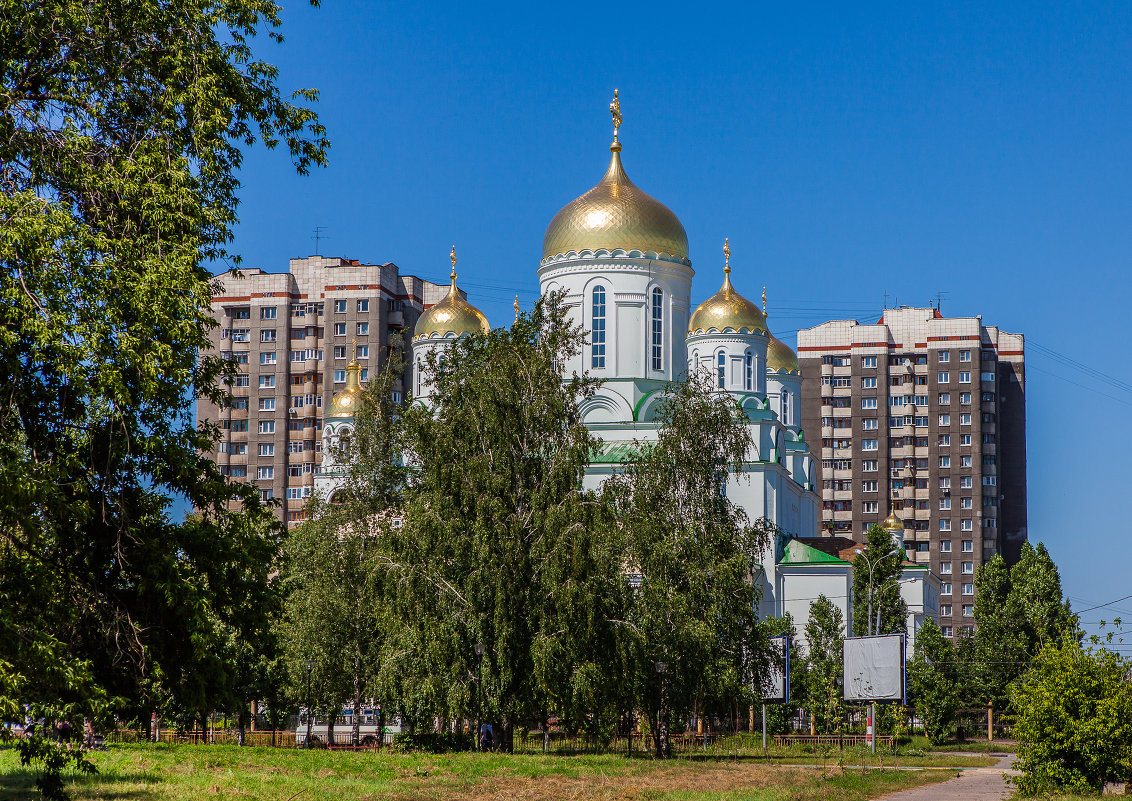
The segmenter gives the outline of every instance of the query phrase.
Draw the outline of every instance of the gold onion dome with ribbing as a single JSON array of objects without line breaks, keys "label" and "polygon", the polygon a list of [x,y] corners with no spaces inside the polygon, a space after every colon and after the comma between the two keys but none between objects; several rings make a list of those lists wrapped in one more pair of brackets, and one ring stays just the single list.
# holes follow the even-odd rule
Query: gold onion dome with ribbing
[{"label": "gold onion dome with ribbing", "polygon": [[445,337],[451,334],[458,338],[463,335],[486,333],[490,331],[488,320],[482,312],[463,298],[456,284],[456,259],[454,245],[450,257],[452,262],[451,283],[449,291],[446,297],[423,313],[418,320],[414,328],[413,341],[430,338],[435,335]]},{"label": "gold onion dome with ribbing", "polygon": [[597,185],[561,209],[551,221],[544,236],[543,259],[572,253],[621,250],[672,256],[681,261],[688,258],[688,238],[682,223],[669,208],[634,185],[625,172],[620,157],[622,147],[617,134],[621,121],[619,100],[615,90],[615,98],[610,107],[615,127],[614,142],[610,147],[612,154],[608,170]]},{"label": "gold onion dome with ribbing", "polygon": [[719,332],[732,331],[745,331],[751,333],[767,333],[765,317],[756,304],[748,300],[735,291],[730,281],[729,246],[725,239],[724,250],[725,256],[724,279],[721,289],[714,295],[699,305],[691,316],[688,329],[689,334],[714,330]]},{"label": "gold onion dome with ribbing", "polygon": [[891,510],[889,516],[882,522],[881,526],[885,531],[892,532],[899,532],[905,529],[904,523],[900,518],[896,516],[895,511]]},{"label": "gold onion dome with ribbing", "polygon": [[331,419],[354,418],[358,412],[361,406],[364,391],[360,382],[360,375],[361,367],[356,357],[356,344],[355,347],[355,354],[346,367],[346,388],[334,394],[328,411],[325,417]]}]

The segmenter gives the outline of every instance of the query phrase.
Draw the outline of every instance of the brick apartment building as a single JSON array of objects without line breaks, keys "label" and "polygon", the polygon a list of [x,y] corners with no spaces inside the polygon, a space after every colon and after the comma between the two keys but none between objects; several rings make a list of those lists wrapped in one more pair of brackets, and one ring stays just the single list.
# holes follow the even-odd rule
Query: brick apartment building
[{"label": "brick apartment building", "polygon": [[819,482],[826,533],[860,540],[870,524],[882,522],[891,509],[904,521],[904,545],[911,559],[929,566],[941,578],[940,624],[950,636],[973,631],[974,571],[999,552],[1013,564],[1027,533],[1024,338],[983,324],[980,317],[946,318],[933,308],[887,309],[876,325],[836,320],[798,332],[798,353],[803,379],[802,423],[813,451],[820,451]]},{"label": "brick apartment building", "polygon": [[[371,265],[348,259],[315,257],[290,260],[288,273],[270,273],[257,269],[242,270],[239,279],[225,274],[211,307],[218,325],[211,333],[212,348],[235,363],[238,371],[228,405],[221,407],[199,398],[196,417],[218,423],[223,433],[213,457],[224,474],[254,483],[264,498],[278,500],[281,519],[293,526],[301,521],[322,460],[322,412],[335,392],[345,386],[347,366],[355,340],[364,383],[371,371],[380,369],[389,345],[400,337],[406,345],[419,313],[444,297],[450,287],[401,274],[395,264]],[[405,374],[400,396],[412,385],[412,375]]]}]

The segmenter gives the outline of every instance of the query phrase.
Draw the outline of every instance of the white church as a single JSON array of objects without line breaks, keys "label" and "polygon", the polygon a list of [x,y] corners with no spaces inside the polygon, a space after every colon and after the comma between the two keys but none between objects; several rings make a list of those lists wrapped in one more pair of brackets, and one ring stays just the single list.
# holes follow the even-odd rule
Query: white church
[{"label": "white church", "polygon": [[[791,615],[800,636],[808,618],[810,603],[822,594],[841,609],[848,631],[852,631],[852,560],[857,544],[843,538],[821,536],[820,497],[815,493],[816,465],[800,425],[802,379],[796,354],[768,331],[765,290],[762,308],[737,293],[730,282],[730,253],[726,242],[721,290],[692,309],[691,296],[692,269],[686,231],[672,210],[633,184],[621,163],[620,102],[613,102],[614,136],[608,168],[598,184],[561,209],[548,224],[538,271],[541,293],[564,290],[571,316],[588,334],[588,345],[564,367],[564,375],[588,373],[603,383],[582,409],[584,421],[603,446],[586,473],[587,486],[598,487],[640,443],[657,437],[657,413],[666,385],[695,370],[708,371],[719,391],[731,394],[745,413],[752,445],[740,473],[729,476],[726,495],[752,519],[766,518],[783,533],[763,554],[756,580],[761,587],[760,617]],[[431,388],[422,368],[429,351],[446,348],[460,337],[489,331],[489,321],[457,289],[454,250],[449,294],[419,317],[411,338],[415,399],[428,404]],[[332,495],[341,474],[333,463],[331,443],[352,429],[361,391],[359,364],[349,364],[347,387],[336,395],[324,418],[324,463],[315,488],[324,498]],[[909,658],[915,632],[927,617],[938,618],[938,579],[925,567],[907,561],[898,588],[908,607]],[[883,525],[895,531],[904,525],[892,515]]]}]

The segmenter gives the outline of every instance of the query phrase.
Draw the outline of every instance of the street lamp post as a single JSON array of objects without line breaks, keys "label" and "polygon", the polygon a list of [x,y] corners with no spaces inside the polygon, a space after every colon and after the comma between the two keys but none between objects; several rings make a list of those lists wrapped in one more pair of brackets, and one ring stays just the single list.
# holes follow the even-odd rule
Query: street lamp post
[{"label": "street lamp post", "polygon": [[308,659],[305,662],[307,684],[306,703],[307,715],[305,748],[311,748],[312,723],[311,692],[311,676],[314,664],[312,660]]}]

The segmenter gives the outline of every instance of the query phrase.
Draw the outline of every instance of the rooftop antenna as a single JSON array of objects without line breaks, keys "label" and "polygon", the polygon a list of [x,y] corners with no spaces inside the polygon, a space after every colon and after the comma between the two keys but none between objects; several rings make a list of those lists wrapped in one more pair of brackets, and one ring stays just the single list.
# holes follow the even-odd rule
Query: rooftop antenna
[{"label": "rooftop antenna", "polygon": [[887,291],[884,291],[884,296],[883,303],[882,312],[887,309]]},{"label": "rooftop antenna", "polygon": [[331,238],[322,233],[327,228],[323,226],[316,226],[314,229],[314,234],[311,238],[315,241],[315,256],[320,256],[319,250],[320,242],[321,240]]}]

